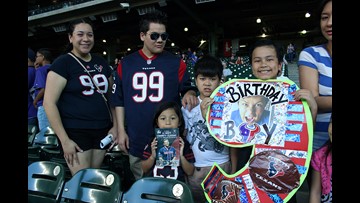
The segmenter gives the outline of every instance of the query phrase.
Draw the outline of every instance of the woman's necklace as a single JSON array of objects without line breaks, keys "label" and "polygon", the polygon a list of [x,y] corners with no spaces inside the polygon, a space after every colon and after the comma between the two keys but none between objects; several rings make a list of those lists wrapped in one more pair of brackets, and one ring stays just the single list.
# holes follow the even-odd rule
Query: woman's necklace
[{"label": "woman's necklace", "polygon": [[87,62],[91,61],[92,57],[90,53],[89,53],[84,57],[82,57],[83,60]]},{"label": "woman's necklace", "polygon": [[84,56],[83,55],[79,55],[75,54],[72,50],[71,53],[79,58],[80,58],[84,61],[87,62],[91,61],[92,57],[90,53],[88,53],[88,54]]}]

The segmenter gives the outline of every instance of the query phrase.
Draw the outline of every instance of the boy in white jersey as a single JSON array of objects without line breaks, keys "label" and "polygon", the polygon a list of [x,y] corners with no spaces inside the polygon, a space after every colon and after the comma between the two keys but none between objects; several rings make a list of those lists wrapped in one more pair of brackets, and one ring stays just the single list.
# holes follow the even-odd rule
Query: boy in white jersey
[{"label": "boy in white jersey", "polygon": [[193,193],[194,201],[202,203],[207,202],[201,185],[201,183],[208,174],[214,163],[217,163],[226,173],[230,173],[231,167],[229,151],[229,147],[226,146],[217,141],[209,132],[207,127],[204,115],[211,101],[210,96],[215,89],[220,85],[223,72],[223,66],[220,60],[214,57],[207,55],[198,60],[194,67],[195,82],[199,92],[199,96],[198,96],[200,103],[189,112],[187,109],[182,107],[185,123],[186,133],[187,133],[186,137],[190,144],[195,158],[195,164],[194,162],[195,170],[193,175],[188,178],[190,187]]}]

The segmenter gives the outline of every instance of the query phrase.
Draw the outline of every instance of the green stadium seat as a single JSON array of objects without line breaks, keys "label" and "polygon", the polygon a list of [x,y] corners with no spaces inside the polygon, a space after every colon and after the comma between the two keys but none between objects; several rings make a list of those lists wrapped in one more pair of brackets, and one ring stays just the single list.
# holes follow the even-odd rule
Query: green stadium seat
[{"label": "green stadium seat", "polygon": [[100,169],[92,168],[86,168],[79,171],[69,180],[65,183],[61,198],[61,202],[73,202],[71,201],[90,203],[118,203],[122,195],[120,178],[119,178],[118,174],[109,170]]},{"label": "green stadium seat", "polygon": [[69,168],[62,152],[59,148],[54,149],[48,148],[42,148],[40,152],[40,156],[42,160],[44,160],[58,163],[64,166],[65,174],[65,179],[66,181],[70,179],[72,176]]},{"label": "green stadium seat", "polygon": [[39,146],[42,148],[48,148],[52,149],[59,148],[59,142],[57,137],[55,133],[51,127],[45,127],[47,128],[43,128],[40,132],[35,135],[35,138],[33,142],[33,146]]},{"label": "green stadium seat", "polygon": [[[135,178],[133,174],[130,169],[129,162],[129,158],[128,154],[127,154],[120,149],[119,145],[115,145],[112,149],[105,154],[104,162],[102,167],[100,168],[104,168],[116,172],[120,177],[122,189],[123,191],[127,191],[135,181]],[[105,165],[106,167],[103,166]]]},{"label": "green stadium seat", "polygon": [[193,203],[193,197],[190,189],[184,182],[172,179],[163,178],[155,177],[144,177],[144,178],[137,180],[131,187],[128,191],[124,192],[121,201],[123,203],[133,203],[131,202],[142,203]]},{"label": "green stadium seat", "polygon": [[37,125],[28,124],[28,146],[31,146],[32,145],[35,138],[35,136],[39,131],[39,129]]},{"label": "green stadium seat", "polygon": [[32,164],[34,162],[41,161],[44,159],[41,156],[41,150],[40,146],[28,146],[28,165]]},{"label": "green stadium seat", "polygon": [[65,174],[64,167],[60,164],[54,162],[46,161],[39,161],[31,163],[28,167],[28,203],[59,203],[61,194],[65,181]]}]

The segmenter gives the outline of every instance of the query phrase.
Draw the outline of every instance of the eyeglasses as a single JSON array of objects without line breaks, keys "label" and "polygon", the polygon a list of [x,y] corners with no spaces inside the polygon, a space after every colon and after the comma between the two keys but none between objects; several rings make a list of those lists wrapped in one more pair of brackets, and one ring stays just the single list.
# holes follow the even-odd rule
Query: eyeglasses
[{"label": "eyeglasses", "polygon": [[151,40],[152,40],[156,41],[160,36],[163,41],[164,41],[168,39],[169,35],[169,34],[165,32],[160,34],[161,33],[153,32],[149,34],[151,35],[150,36]]}]

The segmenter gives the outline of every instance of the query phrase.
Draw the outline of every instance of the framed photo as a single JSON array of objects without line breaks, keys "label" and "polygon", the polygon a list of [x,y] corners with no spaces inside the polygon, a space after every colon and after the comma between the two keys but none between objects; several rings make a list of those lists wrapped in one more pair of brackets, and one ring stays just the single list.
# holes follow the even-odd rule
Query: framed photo
[{"label": "framed photo", "polygon": [[179,142],[178,138],[179,130],[178,128],[167,128],[159,129],[161,128],[156,128],[155,130],[155,134],[157,138],[158,144],[156,158],[156,166],[159,167],[168,166],[175,167],[179,166],[179,158],[180,160],[179,151],[180,149]]}]

